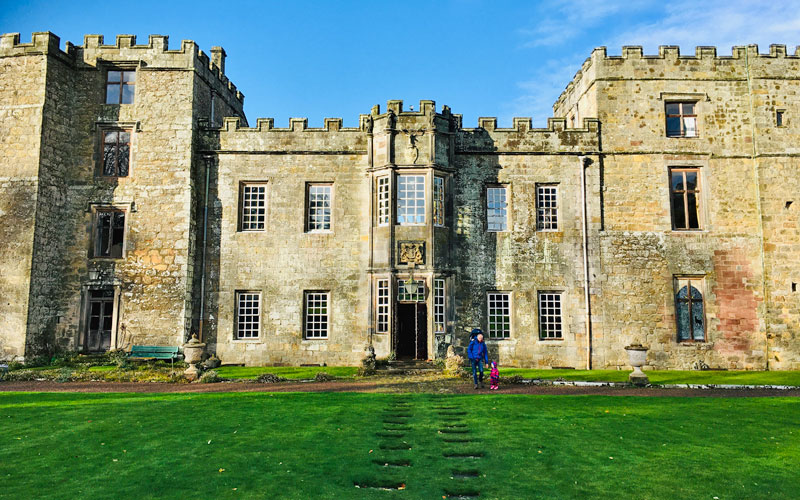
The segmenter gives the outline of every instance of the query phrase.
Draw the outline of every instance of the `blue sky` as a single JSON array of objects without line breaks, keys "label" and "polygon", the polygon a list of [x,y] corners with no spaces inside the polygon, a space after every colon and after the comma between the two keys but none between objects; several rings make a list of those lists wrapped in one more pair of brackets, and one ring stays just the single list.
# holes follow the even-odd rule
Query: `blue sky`
[{"label": "blue sky", "polygon": [[181,39],[193,39],[207,53],[212,45],[222,45],[228,53],[226,73],[245,95],[245,109],[251,124],[259,117],[274,117],[277,126],[287,126],[289,117],[309,117],[309,126],[321,126],[324,117],[342,117],[346,126],[356,126],[358,114],[390,99],[402,99],[416,107],[420,99],[431,99],[464,115],[464,126],[476,126],[478,116],[498,116],[501,126],[510,126],[513,116],[532,116],[535,126],[544,126],[554,101],[595,46],[607,46],[610,54],[620,54],[622,45],[643,45],[646,53],[657,53],[658,45],[680,45],[684,53],[693,53],[695,45],[716,45],[720,54],[730,54],[731,46],[758,42],[763,53],[771,42],[786,44],[791,52],[800,41],[800,0],[781,2],[697,0],[517,1],[492,0],[329,2],[316,1],[206,2],[137,1],[127,2],[0,1],[0,32],[20,32],[22,41],[29,41],[31,31],[51,31],[76,44],[81,44],[85,33],[100,33],[111,44],[117,34],[134,34],[142,44],[150,33],[169,35],[171,48],[179,48]]}]

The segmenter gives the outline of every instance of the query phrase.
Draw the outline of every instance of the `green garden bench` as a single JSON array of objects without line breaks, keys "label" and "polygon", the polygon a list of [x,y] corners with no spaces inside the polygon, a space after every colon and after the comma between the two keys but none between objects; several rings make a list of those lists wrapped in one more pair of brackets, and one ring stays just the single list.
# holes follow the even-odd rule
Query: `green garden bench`
[{"label": "green garden bench", "polygon": [[173,364],[176,359],[179,359],[180,355],[179,347],[173,346],[157,346],[133,345],[128,355],[129,359],[149,360],[153,359],[160,360],[170,360]]}]

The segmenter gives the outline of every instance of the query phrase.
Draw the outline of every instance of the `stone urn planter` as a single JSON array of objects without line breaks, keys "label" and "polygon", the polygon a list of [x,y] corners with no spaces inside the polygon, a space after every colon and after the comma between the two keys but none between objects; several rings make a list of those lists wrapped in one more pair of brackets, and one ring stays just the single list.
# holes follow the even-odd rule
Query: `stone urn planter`
[{"label": "stone urn planter", "polygon": [[189,366],[184,372],[184,376],[190,381],[194,381],[199,377],[200,371],[196,366],[201,360],[206,344],[199,341],[196,335],[193,335],[192,337],[183,347],[185,361]]},{"label": "stone urn planter", "polygon": [[648,347],[638,344],[633,344],[625,347],[628,355],[629,363],[633,368],[633,372],[629,376],[629,381],[635,385],[642,386],[649,384],[649,380],[645,373],[640,368],[645,365]]}]

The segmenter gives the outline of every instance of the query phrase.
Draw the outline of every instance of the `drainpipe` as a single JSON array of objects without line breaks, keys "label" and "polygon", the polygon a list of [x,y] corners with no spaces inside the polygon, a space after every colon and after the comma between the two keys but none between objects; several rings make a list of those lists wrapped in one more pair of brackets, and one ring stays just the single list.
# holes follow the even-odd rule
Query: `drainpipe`
[{"label": "drainpipe", "polygon": [[581,185],[582,231],[582,243],[583,263],[584,285],[585,321],[586,334],[587,338],[586,345],[586,369],[592,370],[592,334],[590,302],[590,288],[589,273],[588,250],[588,233],[587,204],[586,181],[586,175],[585,171],[591,162],[589,158],[582,155],[578,157],[580,163]]},{"label": "drainpipe", "polygon": [[764,229],[758,163],[758,157],[757,132],[755,120],[752,85],[749,61],[749,48],[752,46],[745,46],[745,63],[749,104],[752,144],[751,157],[756,190],[756,205],[759,224],[759,232],[761,249],[762,293],[765,310],[765,316],[764,320],[765,330],[765,370],[769,370],[770,344],[769,340],[770,336],[770,327],[769,314],[770,302],[767,294],[766,283],[767,277],[765,259],[765,246]]},{"label": "drainpipe", "polygon": [[202,342],[204,338],[205,302],[206,261],[207,241],[208,205],[210,166],[212,161],[212,157],[205,157],[205,189],[204,204],[203,227],[203,235],[201,265],[200,303],[200,316],[198,332],[199,341]]}]

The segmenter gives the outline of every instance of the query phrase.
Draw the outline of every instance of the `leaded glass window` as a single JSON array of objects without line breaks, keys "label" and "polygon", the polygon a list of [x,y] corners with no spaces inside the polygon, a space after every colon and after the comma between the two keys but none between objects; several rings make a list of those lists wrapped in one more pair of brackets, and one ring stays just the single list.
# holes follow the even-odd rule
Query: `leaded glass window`
[{"label": "leaded glass window", "polygon": [[539,300],[539,317],[540,339],[544,340],[557,339],[563,338],[562,301],[562,294],[559,292],[539,292],[538,296]]},{"label": "leaded glass window", "polygon": [[672,221],[673,229],[678,230],[700,229],[699,218],[700,198],[699,169],[695,168],[686,169],[682,168],[678,169],[670,169],[670,181],[671,201]]},{"label": "leaded glass window", "polygon": [[322,231],[330,231],[332,218],[332,185],[328,184],[310,184],[308,187],[307,204],[307,232]]},{"label": "leaded glass window", "polygon": [[402,175],[397,177],[397,223],[402,225],[419,224],[425,224],[425,175]]},{"label": "leaded glass window", "polygon": [[266,207],[266,195],[267,183],[245,183],[241,185],[241,193],[240,226],[242,231],[262,231],[265,229]]},{"label": "leaded glass window", "polygon": [[125,212],[117,209],[102,209],[96,211],[95,218],[96,229],[95,227],[94,257],[122,258],[124,254],[125,216]]},{"label": "leaded glass window", "polygon": [[389,292],[390,292],[388,279],[377,280],[376,329],[376,333],[387,333],[389,330],[389,317],[390,299]]},{"label": "leaded glass window", "polygon": [[398,287],[397,300],[403,302],[424,302],[425,286],[425,282],[416,278],[415,281],[418,286],[416,291],[413,295],[410,290],[406,286],[406,281],[402,280],[397,280]]},{"label": "leaded glass window", "polygon": [[668,137],[697,137],[696,119],[697,120],[695,109],[696,103],[692,102],[671,102],[666,104],[666,128]]},{"label": "leaded glass window", "polygon": [[237,304],[236,311],[236,329],[235,331],[237,339],[254,339],[259,337],[260,329],[261,306],[260,301],[261,296],[260,292],[241,291],[236,293],[236,300]]},{"label": "leaded glass window", "polygon": [[440,333],[445,331],[445,279],[434,279],[434,326],[435,332]]},{"label": "leaded glass window", "polygon": [[510,293],[504,292],[491,292],[487,294],[488,304],[488,338],[509,338],[510,334],[510,317]]},{"label": "leaded glass window", "polygon": [[129,172],[130,154],[130,139],[131,135],[130,131],[120,130],[108,130],[103,132],[103,145],[102,176],[121,177],[128,176]]},{"label": "leaded glass window", "polygon": [[500,232],[508,230],[507,216],[508,218],[507,201],[507,187],[489,187],[486,192],[487,206],[487,229],[491,232]]},{"label": "leaded glass window", "polygon": [[107,72],[106,91],[106,104],[132,104],[134,100],[135,83],[136,77],[136,72],[132,70],[126,71],[111,70]]},{"label": "leaded glass window", "polygon": [[536,189],[537,223],[537,230],[542,231],[554,231],[558,230],[558,187],[554,185],[539,185]]},{"label": "leaded glass window", "polygon": [[677,292],[675,297],[676,303],[676,315],[678,335],[678,341],[705,341],[705,327],[704,308],[702,288],[702,279],[696,278],[678,278],[676,281]]},{"label": "leaded glass window", "polygon": [[319,291],[307,291],[305,294],[305,338],[310,339],[323,339],[328,337],[329,333],[329,292]]},{"label": "leaded glass window", "polygon": [[382,176],[377,179],[377,192],[378,214],[378,225],[380,226],[389,225],[390,221],[390,193],[389,176]]}]

